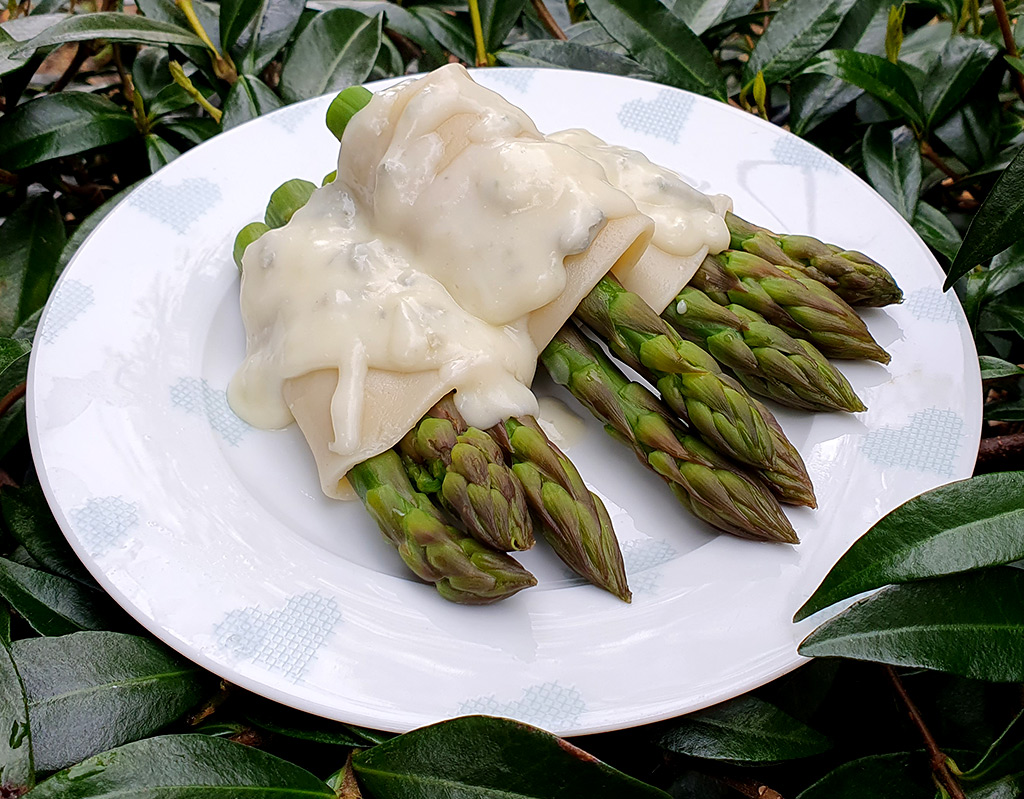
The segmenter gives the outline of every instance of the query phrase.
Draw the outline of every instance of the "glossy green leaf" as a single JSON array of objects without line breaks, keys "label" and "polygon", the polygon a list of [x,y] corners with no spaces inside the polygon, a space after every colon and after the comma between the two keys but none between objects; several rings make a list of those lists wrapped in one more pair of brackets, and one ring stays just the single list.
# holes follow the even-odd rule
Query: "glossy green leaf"
[{"label": "glossy green leaf", "polygon": [[595,20],[586,20],[569,26],[565,31],[569,41],[601,49],[610,52],[614,52],[620,55],[628,56],[626,49],[620,44]]},{"label": "glossy green leaf", "polygon": [[[175,0],[135,0],[136,7],[148,18],[165,22],[185,30],[192,30],[184,14],[178,7]],[[200,0],[193,0],[192,6],[200,23],[212,42],[220,41],[219,16],[217,7]],[[204,46],[181,45],[182,50],[190,60],[206,73],[211,80],[215,80],[210,51]]]},{"label": "glossy green leaf", "polygon": [[150,172],[155,172],[165,166],[176,158],[181,154],[179,150],[158,135],[150,133],[144,137]]},{"label": "glossy green leaf", "polygon": [[22,45],[15,55],[70,42],[89,41],[97,39],[138,44],[202,46],[201,40],[189,29],[173,24],[132,14],[117,12],[95,12],[70,16]]},{"label": "glossy green leaf", "polygon": [[651,72],[659,82],[724,100],[727,96],[724,77],[707,49],[683,21],[656,0],[588,0],[587,7],[593,15],[617,41],[623,44],[634,58]]},{"label": "glossy green leaf", "polygon": [[696,35],[700,36],[713,26],[719,23],[730,5],[730,0],[676,0],[666,4],[676,16],[680,18]]},{"label": "glossy green leaf", "polygon": [[264,0],[221,0],[219,10],[220,41],[222,52],[232,52],[239,38],[250,24],[254,22],[261,10]]},{"label": "glossy green leaf", "polygon": [[979,363],[982,380],[988,380],[1019,376],[1024,376],[1024,369],[1010,362],[991,356],[979,356]]},{"label": "glossy green leaf", "polygon": [[461,60],[471,64],[475,62],[475,46],[470,26],[459,18],[445,13],[435,7],[424,5],[417,5],[409,9],[412,16],[424,25],[431,36],[446,50]]},{"label": "glossy green leaf", "polygon": [[115,143],[136,133],[135,123],[130,114],[106,98],[81,92],[66,91],[59,94],[42,96],[24,103],[0,120],[0,167],[14,171],[31,166],[41,161],[85,151],[98,146]]},{"label": "glossy green leaf", "polygon": [[[0,338],[0,397],[4,397],[27,380],[27,375],[31,348],[30,339],[22,339]],[[23,396],[13,404],[0,419],[0,459],[4,456],[17,442],[27,434],[25,411],[25,400]]]},{"label": "glossy green leaf", "polygon": [[869,797],[883,797],[887,799],[934,799],[935,788],[926,759],[921,753],[896,753],[894,754],[874,755],[853,760],[843,764],[823,777],[798,795],[795,799],[865,799]]},{"label": "glossy green leaf", "polygon": [[918,70],[921,79],[919,85],[924,85],[926,74],[938,66],[942,50],[945,45],[953,36],[953,27],[951,23],[938,20],[936,24],[919,27],[906,35],[901,50],[901,56],[900,60],[903,65],[910,67],[910,74],[915,74],[914,70]]},{"label": "glossy green leaf", "polygon": [[178,718],[202,698],[203,673],[198,667],[173,655],[161,645],[142,637],[111,632],[83,632],[59,637],[25,639],[13,642],[11,650],[25,686],[32,725],[32,743],[36,769],[47,771],[60,769],[116,746],[148,736]]},{"label": "glossy green leaf", "polygon": [[300,767],[262,751],[220,738],[194,734],[160,736],[125,745],[88,759],[42,782],[27,795],[31,799],[112,799],[131,796],[142,796],[164,799],[209,799],[213,797],[244,797],[248,799],[334,799],[335,794],[324,782]]},{"label": "glossy green leaf", "polygon": [[140,49],[132,65],[131,74],[134,90],[142,95],[147,104],[154,97],[164,88],[173,83],[168,68],[169,59],[167,51],[157,47],[145,47]]},{"label": "glossy green leaf", "polygon": [[928,245],[951,261],[962,242],[962,238],[957,230],[948,217],[935,207],[919,199],[915,210],[912,225],[915,230]]},{"label": "glossy green leaf", "polygon": [[287,224],[296,211],[305,205],[317,187],[312,182],[300,179],[292,179],[281,185],[272,193],[265,211],[265,222],[269,228],[278,228]]},{"label": "glossy green leaf", "polygon": [[889,587],[857,603],[819,627],[801,643],[798,652],[809,657],[835,656],[944,671],[970,678],[998,682],[1018,682],[1024,680],[1024,571],[1014,568],[997,567],[978,571],[958,574]]},{"label": "glossy green leaf", "polygon": [[982,273],[986,278],[986,294],[989,299],[996,299],[1000,295],[1010,291],[1024,283],[1024,239],[1021,239],[1002,252],[993,257],[988,270]]},{"label": "glossy green leaf", "polygon": [[283,106],[282,102],[272,90],[256,76],[248,75],[241,75],[229,91],[223,107],[224,115],[221,122],[225,131]]},{"label": "glossy green leaf", "polygon": [[882,586],[950,574],[1024,559],[1024,471],[979,476],[934,489],[910,500],[885,516],[855,542],[832,568],[819,587],[798,611],[793,620],[798,621],[839,601]]},{"label": "glossy green leaf", "polygon": [[995,781],[1011,775],[1024,773],[1024,711],[1017,714],[1000,736],[996,739],[978,762],[960,776],[964,783],[979,783]]},{"label": "glossy green leaf", "polygon": [[965,236],[964,241],[950,268],[945,284],[947,288],[974,267],[1008,247],[1024,235],[1024,146],[1017,153],[1007,168],[1002,172],[973,218]]},{"label": "glossy green leaf", "polygon": [[[31,351],[31,343],[27,341],[9,338],[0,338],[0,379],[6,379],[9,371],[18,371],[18,367]],[[9,486],[0,491],[0,497],[15,490]]]},{"label": "glossy green leaf", "polygon": [[1007,775],[996,782],[987,782],[981,785],[973,785],[968,783],[965,792],[966,799],[1020,799],[1024,794],[1024,774]]},{"label": "glossy green leaf", "polygon": [[922,102],[926,115],[925,122],[928,129],[940,122],[953,111],[977,82],[999,50],[985,39],[962,36],[954,36],[947,41],[941,51],[936,67],[929,72],[922,94]]},{"label": "glossy green leaf", "polygon": [[652,78],[650,72],[633,59],[605,50],[571,41],[547,40],[533,40],[512,45],[495,53],[499,62],[508,66],[519,67],[553,67],[621,75],[646,79]]},{"label": "glossy green leaf", "polygon": [[1004,55],[1005,61],[1017,72],[1024,75],[1024,59],[1007,55]]},{"label": "glossy green leaf", "polygon": [[923,115],[917,89],[904,70],[882,57],[871,54],[840,50],[830,50],[822,53],[803,69],[804,74],[822,74],[838,78],[858,87],[891,106],[910,122],[919,127],[923,126]]},{"label": "glossy green leaf", "polygon": [[350,9],[340,8],[321,13],[301,32],[284,62],[281,75],[280,90],[283,98],[289,102],[310,98],[351,85],[362,83],[373,68],[381,43],[383,17],[379,14],[371,18]]},{"label": "glossy green leaf", "polygon": [[373,796],[391,799],[434,799],[439,796],[500,796],[504,799],[641,799],[668,799],[667,794],[614,769],[565,741],[539,729],[511,720],[479,716],[466,716],[416,730],[359,753],[352,760],[360,786]]},{"label": "glossy green leaf", "polygon": [[0,335],[10,336],[20,323],[44,305],[55,280],[55,272],[65,240],[64,226],[58,207],[50,194],[41,194],[30,198],[15,209],[0,227]]},{"label": "glossy green leaf", "polygon": [[492,53],[501,48],[513,27],[525,8],[527,0],[479,0],[479,7],[481,19],[481,24],[486,51]]},{"label": "glossy green leaf", "polygon": [[743,83],[748,86],[753,82],[758,72],[763,72],[767,83],[775,83],[794,74],[826,45],[854,4],[855,0],[789,0],[772,20],[771,24],[758,41],[749,59],[744,66]]},{"label": "glossy green leaf", "polygon": [[[252,27],[241,34],[235,44],[236,49],[247,53],[248,62],[247,67],[252,74],[258,74],[275,58],[286,45],[296,29],[304,7],[304,0],[272,0],[264,3],[261,11]],[[255,35],[255,47],[250,41]]]},{"label": "glossy green leaf", "polygon": [[16,51],[21,47],[21,43],[0,27],[0,76],[14,71],[22,67],[28,62],[31,57],[32,53],[24,53],[19,55],[15,55]]},{"label": "glossy green leaf", "polygon": [[220,126],[209,118],[198,118],[192,119],[187,118],[183,119],[161,120],[157,129],[166,139],[166,131],[174,136],[179,137],[184,141],[193,144],[201,144],[220,132]]},{"label": "glossy green leaf", "polygon": [[[803,135],[858,98],[864,91],[839,79],[821,75],[802,74],[795,77],[791,83],[791,125],[793,132]],[[858,0],[845,16],[842,23],[828,44],[829,49],[851,50],[879,55],[883,54],[889,4],[888,0]]]},{"label": "glossy green leaf", "polygon": [[1007,324],[999,329],[1005,330],[1012,330],[1020,336],[1024,336],[1024,308],[1010,298],[1008,301],[998,300],[989,304],[987,311],[991,314],[996,316]]},{"label": "glossy green leaf", "polygon": [[272,733],[294,739],[339,746],[367,748],[395,737],[393,733],[385,733],[325,719],[285,707],[276,703],[254,697],[247,697],[244,719],[248,723]]},{"label": "glossy green leaf", "polygon": [[[425,69],[441,65],[444,61],[443,53],[437,39],[433,37],[424,22],[409,10],[388,0],[333,0],[332,6],[351,8],[369,16],[384,12],[386,27],[408,38],[424,50],[426,60]],[[421,10],[428,6],[420,6]]]},{"label": "glossy green leaf", "polygon": [[783,761],[811,756],[828,750],[831,744],[826,737],[785,713],[775,706],[752,695],[747,695],[683,717],[673,722],[672,726],[658,739],[658,745],[673,752],[699,758],[747,763],[763,763]]},{"label": "glossy green leaf", "polygon": [[1012,401],[999,403],[991,403],[985,406],[984,413],[985,420],[1008,422],[1019,422],[1024,421],[1024,400],[1016,400]]},{"label": "glossy green leaf", "polygon": [[971,170],[977,170],[992,163],[996,157],[998,144],[1000,114],[997,105],[984,98],[973,98],[958,107],[940,124],[933,129],[934,136]]},{"label": "glossy green leaf", "polygon": [[0,606],[0,615],[8,634],[0,638],[0,728],[6,733],[0,736],[0,796],[19,796],[19,790],[32,786],[34,780],[34,765],[28,711],[28,701],[22,680],[10,650],[9,632],[10,618],[5,607]]},{"label": "glossy green leaf", "polygon": [[862,151],[865,169],[870,183],[908,222],[913,220],[921,190],[922,178],[921,158],[915,138],[907,128],[899,128],[891,131],[876,125],[869,129],[863,140]]},{"label": "glossy green leaf", "polygon": [[120,613],[105,594],[68,579],[0,558],[0,594],[39,634],[47,636],[63,635],[84,630],[102,630],[121,623]]},{"label": "glossy green leaf", "polygon": [[26,548],[41,566],[52,573],[74,580],[90,587],[97,586],[68,543],[52,515],[42,491],[38,486],[11,487],[7,486],[0,490],[0,506],[5,524],[17,542]]}]

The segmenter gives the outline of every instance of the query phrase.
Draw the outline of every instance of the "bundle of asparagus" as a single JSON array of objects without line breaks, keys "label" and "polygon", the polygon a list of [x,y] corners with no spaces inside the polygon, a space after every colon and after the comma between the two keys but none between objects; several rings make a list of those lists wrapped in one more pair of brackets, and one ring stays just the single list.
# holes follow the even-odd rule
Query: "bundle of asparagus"
[{"label": "bundle of asparagus", "polygon": [[[616,356],[650,380],[671,410],[642,384],[628,380],[599,346],[568,322],[540,355],[543,365],[649,468],[662,477],[686,509],[716,529],[756,540],[797,543],[797,536],[778,502],[815,506],[814,493],[804,463],[771,413],[744,389],[808,411],[859,411],[865,408],[843,376],[824,356],[889,360],[842,296],[861,305],[882,305],[902,298],[889,273],[866,257],[804,236],[779,236],[729,215],[732,249],[706,259],[692,281],[661,316],[610,276],[604,277],[576,309],[576,319],[598,335]],[[348,476],[360,499],[409,568],[451,602],[485,604],[511,596],[537,581],[506,553],[532,547],[535,524],[559,557],[575,572],[626,601],[630,599],[621,553],[605,505],[586,486],[574,464],[549,440],[533,417],[510,418],[487,431],[469,427],[448,398],[437,404],[396,446],[353,467]],[[234,254],[240,268],[245,247],[271,228],[286,224],[316,188],[306,181],[290,181],[273,193],[264,223],[251,223],[237,235]],[[340,93],[328,111],[328,125],[339,141],[347,123],[372,97],[368,91],[356,86]]]}]

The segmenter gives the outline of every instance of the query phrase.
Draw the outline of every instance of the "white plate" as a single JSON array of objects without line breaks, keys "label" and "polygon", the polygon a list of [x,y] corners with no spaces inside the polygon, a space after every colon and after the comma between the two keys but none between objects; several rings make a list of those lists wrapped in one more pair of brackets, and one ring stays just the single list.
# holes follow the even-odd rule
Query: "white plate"
[{"label": "white plate", "polygon": [[487,608],[452,606],[409,575],[358,503],[338,503],[321,496],[313,464],[295,428],[271,433],[250,428],[229,411],[223,391],[245,348],[231,247],[236,230],[261,216],[271,190],[290,177],[319,180],[335,166],[337,144],[323,123],[328,97],[293,105],[217,137],[184,155],[131,193],[92,234],[63,275],[40,324],[29,378],[30,438],[46,496],[70,542],[100,583],[142,624],[177,650],[230,681],[307,712],[396,732],[464,713],[510,716],[564,734],[599,732],[671,717],[741,694],[798,666],[796,646],[816,622],[793,624],[790,618],[845,549],[883,514],[920,492],[971,473],[980,430],[981,392],[975,349],[958,302],[940,291],[942,273],[926,248],[898,214],[851,172],[802,140],[726,105],[645,81],[566,71],[490,69],[474,76],[528,111],[544,131],[580,126],[677,169],[701,189],[729,193],[740,215],[775,229],[804,232],[869,253],[890,267],[907,295],[904,305],[864,314],[874,335],[892,354],[891,367],[856,362],[843,367],[870,411],[855,415],[779,413],[780,420],[806,459],[821,507],[788,511],[804,543],[796,547],[761,545],[709,532],[678,507],[664,485],[588,418],[585,437],[569,449],[589,485],[604,498],[620,535],[634,598],[631,606],[575,579],[539,546],[522,557],[541,585]]}]

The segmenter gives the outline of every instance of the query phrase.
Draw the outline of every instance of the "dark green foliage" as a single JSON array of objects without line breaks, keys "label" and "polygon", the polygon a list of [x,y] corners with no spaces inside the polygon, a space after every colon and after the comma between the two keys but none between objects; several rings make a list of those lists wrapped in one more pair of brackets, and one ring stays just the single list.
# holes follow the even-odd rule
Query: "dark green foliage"
[{"label": "dark green foliage", "polygon": [[[527,0],[473,0],[481,16],[479,49],[466,2],[247,0],[141,0],[129,6],[41,0],[6,4],[0,18],[0,399],[0,614],[0,797],[110,797],[330,797],[392,799],[411,797],[664,797],[718,799],[776,791],[788,799],[931,799],[936,793],[932,762],[883,664],[892,664],[970,799],[1024,796],[1024,532],[1024,471],[987,475],[939,488],[892,511],[847,552],[796,616],[834,614],[815,630],[811,619],[793,634],[812,664],[732,701],[650,727],[593,736],[577,742],[601,760],[543,731],[502,719],[470,716],[397,736],[314,717],[228,687],[215,688],[209,676],[139,631],[99,588],[65,541],[39,489],[27,441],[24,390],[35,325],[60,273],[95,226],[137,183],[209,137],[294,102],[368,80],[434,68],[453,57],[472,65],[481,51],[487,64],[578,69],[624,75],[684,88],[764,115],[820,147],[865,178],[935,252],[963,306],[979,352],[991,433],[1020,433],[1024,407],[1024,98],[1018,91],[1024,60],[1007,52],[992,4],[934,0],[901,6],[878,0],[588,0],[546,4],[568,35],[562,42]],[[255,223],[238,239],[236,253],[307,200],[313,185],[292,181],[271,199],[266,223]],[[1021,2],[1007,4],[1019,50],[1024,43]],[[692,652],[665,653],[684,667]]]}]

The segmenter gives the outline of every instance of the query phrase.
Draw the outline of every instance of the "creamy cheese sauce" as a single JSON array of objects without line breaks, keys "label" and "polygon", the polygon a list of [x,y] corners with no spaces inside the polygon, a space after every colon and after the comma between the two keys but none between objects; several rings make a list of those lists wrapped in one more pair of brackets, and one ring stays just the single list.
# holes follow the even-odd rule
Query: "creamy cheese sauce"
[{"label": "creamy cheese sauce", "polygon": [[[456,389],[456,404],[469,423],[484,428],[512,415],[537,413],[536,401],[529,389],[538,353],[527,327],[528,314],[556,299],[566,285],[565,256],[585,250],[608,217],[636,212],[628,197],[608,184],[599,166],[567,145],[547,141],[523,112],[473,82],[463,68],[451,67],[376,97],[352,119],[343,138],[337,180],[318,190],[286,227],[267,233],[245,251],[240,304],[247,331],[247,358],[229,386],[229,403],[243,418],[258,427],[281,427],[292,420],[281,393],[284,380],[318,369],[336,366],[340,380],[332,402],[335,439],[331,449],[344,454],[357,448],[367,369],[406,373],[435,370]],[[391,140],[371,171],[359,139],[383,140],[388,132]]]},{"label": "creamy cheese sauce", "polygon": [[[437,379],[423,383],[455,390],[456,406],[470,424],[485,428],[510,416],[539,413],[530,389],[540,345],[529,334],[530,315],[559,299],[567,284],[566,257],[587,250],[610,218],[639,217],[637,207],[655,220],[655,242],[669,253],[693,254],[706,245],[717,251],[728,245],[728,234],[713,202],[634,151],[611,147],[580,130],[545,138],[523,112],[474,82],[462,67],[452,65],[378,94],[350,121],[343,138],[336,181],[317,190],[284,228],[270,231],[248,247],[243,258],[241,307],[247,333],[247,355],[227,390],[232,409],[258,428],[285,427],[294,418],[282,394],[286,381],[321,370],[337,370],[338,380],[330,404],[333,453],[368,456],[361,421],[374,396],[366,396],[367,375],[406,375],[430,373]],[[388,396],[412,410],[426,398],[401,396],[396,379]],[[395,442],[368,442],[384,450]]]},{"label": "creamy cheese sauce", "polygon": [[609,182],[631,197],[640,211],[655,221],[653,244],[668,253],[684,257],[693,255],[706,246],[712,254],[728,248],[730,237],[721,209],[731,203],[724,195],[708,196],[691,187],[675,172],[653,163],[640,152],[623,147],[610,145],[586,130],[572,129],[551,134],[548,139],[569,145],[601,165]]}]

